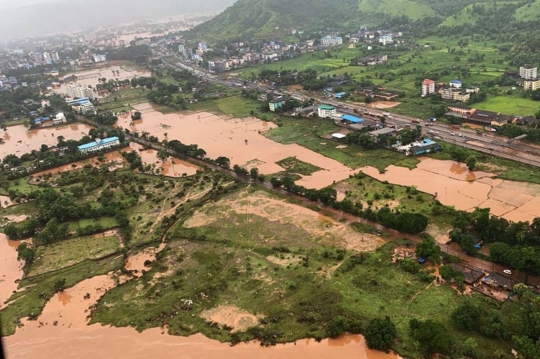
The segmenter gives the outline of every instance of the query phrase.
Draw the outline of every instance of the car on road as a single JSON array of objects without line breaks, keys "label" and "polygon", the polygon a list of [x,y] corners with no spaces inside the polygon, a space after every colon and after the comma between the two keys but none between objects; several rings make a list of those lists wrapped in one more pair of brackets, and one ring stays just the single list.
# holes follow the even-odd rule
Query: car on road
[{"label": "car on road", "polygon": [[509,275],[513,274],[512,273],[511,270],[506,269],[502,271],[504,272],[502,273]]},{"label": "car on road", "polygon": [[463,134],[462,133],[458,133],[459,138],[460,137],[463,137]]},{"label": "car on road", "polygon": [[429,134],[435,134],[436,132],[432,130],[428,131]]},{"label": "car on road", "polygon": [[455,136],[456,136],[456,133],[454,132],[450,132],[450,135]]}]

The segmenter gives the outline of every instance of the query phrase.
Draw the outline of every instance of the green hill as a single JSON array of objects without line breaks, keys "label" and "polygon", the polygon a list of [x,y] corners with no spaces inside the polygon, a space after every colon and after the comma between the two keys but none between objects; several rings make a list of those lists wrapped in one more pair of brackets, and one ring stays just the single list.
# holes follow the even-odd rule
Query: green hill
[{"label": "green hill", "polygon": [[220,40],[243,39],[247,37],[264,38],[276,38],[290,35],[293,28],[309,32],[331,29],[349,31],[361,25],[380,26],[399,26],[411,32],[421,32],[425,35],[444,35],[444,31],[450,29],[454,35],[466,30],[467,34],[482,33],[489,35],[498,34],[500,30],[515,32],[520,26],[513,26],[523,21],[540,20],[540,0],[332,0],[238,0],[235,4],[213,19],[195,28],[192,32],[193,37],[215,42]]},{"label": "green hill", "polygon": [[514,11],[520,4],[518,1],[497,1],[497,2],[486,0],[481,1],[475,1],[475,3],[467,6],[458,12],[447,17],[445,21],[440,24],[440,26],[445,26],[452,27],[470,24],[474,24],[478,21],[484,21],[500,12]]},{"label": "green hill", "polygon": [[427,17],[433,17],[438,16],[437,12],[425,4],[424,4],[410,0],[359,0],[359,10],[364,13],[369,14],[371,13],[380,14],[393,17],[405,16],[413,20],[418,20]]},{"label": "green hill", "polygon": [[516,11],[514,18],[519,21],[529,21],[540,20],[540,0],[535,0],[535,1],[519,8]]}]

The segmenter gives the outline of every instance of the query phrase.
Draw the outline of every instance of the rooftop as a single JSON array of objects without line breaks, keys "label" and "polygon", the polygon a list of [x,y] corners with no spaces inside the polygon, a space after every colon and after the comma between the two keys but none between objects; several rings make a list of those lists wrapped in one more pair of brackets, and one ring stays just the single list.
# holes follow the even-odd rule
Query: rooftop
[{"label": "rooftop", "polygon": [[424,85],[428,85],[433,84],[436,82],[430,79],[426,79],[424,80],[423,80],[422,84]]},{"label": "rooftop", "polygon": [[320,104],[319,109],[324,110],[331,110],[329,111],[335,110],[335,107],[328,105],[321,105]]},{"label": "rooftop", "polygon": [[348,121],[354,123],[360,123],[364,121],[362,118],[359,118],[355,116],[347,114],[346,114],[342,116],[342,120]]},{"label": "rooftop", "polygon": [[119,138],[115,136],[116,137],[111,137],[102,139],[78,146],[78,150],[82,150],[94,147],[102,144],[106,144],[112,142],[119,141]]}]

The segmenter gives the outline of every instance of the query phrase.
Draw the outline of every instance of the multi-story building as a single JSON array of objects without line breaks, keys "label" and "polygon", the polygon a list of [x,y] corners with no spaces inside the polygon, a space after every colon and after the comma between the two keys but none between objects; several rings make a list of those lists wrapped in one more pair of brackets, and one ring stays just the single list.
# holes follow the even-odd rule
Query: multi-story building
[{"label": "multi-story building", "polygon": [[527,80],[536,79],[537,77],[537,67],[533,67],[529,65],[525,65],[525,66],[520,67],[520,77]]},{"label": "multi-story building", "polygon": [[49,52],[44,52],[43,55],[43,59],[44,63],[48,65],[52,64],[52,60],[51,55]]},{"label": "multi-story building", "polygon": [[430,79],[424,79],[422,83],[422,97],[425,97],[431,94],[435,93],[435,81],[434,81]]},{"label": "multi-story building", "polygon": [[471,94],[467,92],[451,87],[440,88],[439,93],[443,99],[448,100],[456,101],[465,102],[469,101],[470,99]]},{"label": "multi-story building", "polygon": [[202,51],[203,52],[205,52],[208,48],[208,46],[206,42],[199,42],[198,45],[198,49]]},{"label": "multi-story building", "polygon": [[332,106],[328,105],[320,105],[318,108],[318,115],[320,118],[324,118],[336,116],[336,108]]},{"label": "multi-story building", "polygon": [[320,41],[322,46],[328,47],[333,46],[337,46],[343,44],[342,37],[336,36],[327,35],[327,36],[322,37]]},{"label": "multi-story building", "polygon": [[55,62],[59,62],[60,60],[60,59],[59,55],[57,51],[53,51],[52,53],[51,51],[51,59]]},{"label": "multi-story building", "polygon": [[67,93],[69,97],[74,98],[86,98],[93,99],[95,98],[94,94],[93,89],[86,87],[80,86],[73,84],[68,84],[67,87]]},{"label": "multi-story building", "polygon": [[102,54],[93,54],[92,56],[95,63],[105,62],[106,60],[106,55]]},{"label": "multi-story building", "polygon": [[187,56],[185,55],[187,55],[185,46],[181,44],[182,45],[178,45],[178,50],[180,54],[181,55],[185,57]]},{"label": "multi-story building", "polygon": [[532,79],[528,80],[524,80],[523,83],[523,87],[525,91],[529,91],[527,90],[534,91],[540,88],[540,79]]}]

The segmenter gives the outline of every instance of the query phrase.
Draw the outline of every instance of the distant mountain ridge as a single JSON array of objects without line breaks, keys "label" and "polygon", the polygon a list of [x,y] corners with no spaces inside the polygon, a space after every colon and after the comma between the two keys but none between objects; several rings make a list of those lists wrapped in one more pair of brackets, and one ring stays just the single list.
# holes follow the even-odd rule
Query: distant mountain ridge
[{"label": "distant mountain ridge", "polygon": [[196,38],[212,40],[223,40],[240,39],[248,37],[269,38],[290,34],[291,29],[311,31],[332,29],[337,30],[349,28],[363,24],[377,26],[397,19],[401,21],[429,21],[430,25],[451,27],[474,24],[484,16],[491,16],[498,11],[512,12],[512,21],[540,21],[540,0],[344,0],[238,0],[237,2],[215,18],[197,27],[192,33]]}]

